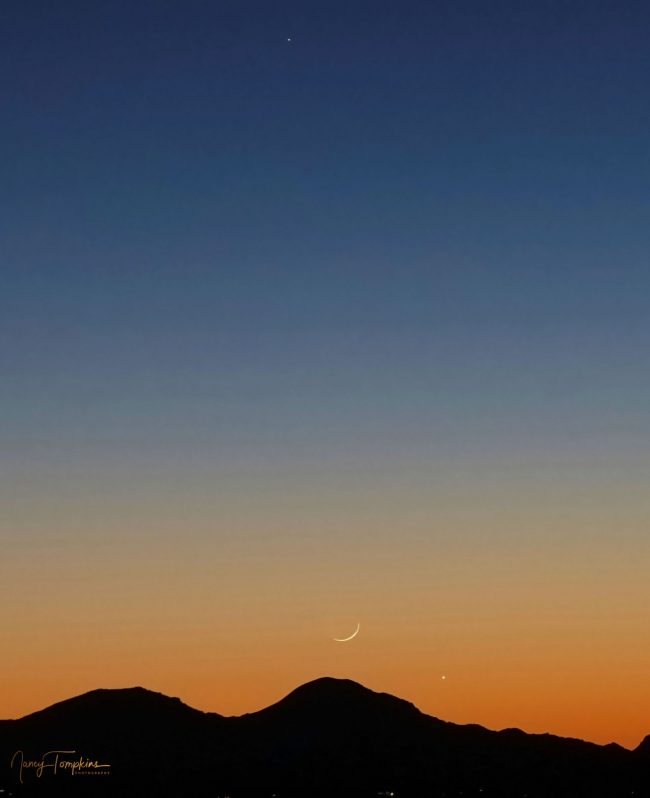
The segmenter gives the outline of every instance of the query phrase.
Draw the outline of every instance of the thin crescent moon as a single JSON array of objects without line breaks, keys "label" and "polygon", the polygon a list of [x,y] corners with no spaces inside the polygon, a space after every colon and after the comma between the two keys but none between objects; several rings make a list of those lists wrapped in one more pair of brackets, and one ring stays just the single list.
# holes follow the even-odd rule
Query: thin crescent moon
[{"label": "thin crescent moon", "polygon": [[345,638],[334,638],[333,640],[336,642],[346,642],[354,638],[358,633],[360,629],[360,622],[359,624],[358,622],[357,627],[353,633],[349,636]]}]

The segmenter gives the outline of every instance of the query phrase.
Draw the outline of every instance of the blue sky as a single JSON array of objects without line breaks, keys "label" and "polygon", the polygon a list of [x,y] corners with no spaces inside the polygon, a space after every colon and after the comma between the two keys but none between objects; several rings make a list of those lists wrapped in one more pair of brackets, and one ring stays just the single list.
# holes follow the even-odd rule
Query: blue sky
[{"label": "blue sky", "polygon": [[[371,399],[388,390],[414,427],[428,422],[425,397],[440,375],[451,374],[439,394],[443,414],[491,395],[533,422],[554,381],[574,398],[577,419],[582,398],[608,385],[623,413],[635,414],[648,386],[638,356],[647,342],[648,22],[647,6],[631,3],[327,3],[116,3],[106,4],[17,4],[2,11],[3,152],[2,357],[8,415],[28,438],[39,428],[42,439],[82,435],[73,420],[91,412],[108,437],[139,422],[141,405],[167,422],[149,432],[164,438],[166,426],[207,434],[214,404],[245,406],[245,393],[254,385],[289,430],[301,395],[316,411],[324,436],[338,435],[326,407],[343,403],[356,418],[391,411]],[[121,410],[99,410],[116,392]]]}]

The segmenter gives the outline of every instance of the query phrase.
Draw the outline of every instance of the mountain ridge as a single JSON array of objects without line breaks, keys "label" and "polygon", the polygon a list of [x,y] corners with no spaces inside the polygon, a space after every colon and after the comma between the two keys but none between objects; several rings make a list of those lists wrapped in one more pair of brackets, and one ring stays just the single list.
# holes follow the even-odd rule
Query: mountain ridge
[{"label": "mountain ridge", "polygon": [[[460,789],[467,795],[519,796],[525,792],[532,798],[595,798],[627,795],[650,796],[650,735],[633,751],[613,743],[605,745],[548,734],[529,734],[517,728],[494,731],[475,724],[455,724],[421,712],[413,703],[387,693],[377,692],[351,680],[324,676],[299,686],[269,706],[240,716],[226,716],[193,708],[180,700],[142,687],[91,690],[17,719],[0,721],[0,788],[16,782],[15,773],[8,764],[12,751],[25,750],[35,755],[56,745],[113,762],[111,774],[103,781],[95,779],[92,793],[127,798],[148,794],[173,797],[208,792],[242,798],[320,796],[333,794],[361,798],[389,791],[405,798],[424,798]],[[52,778],[20,786],[24,795],[83,795],[83,779],[71,782]]]},{"label": "mountain ridge", "polygon": [[495,729],[476,723],[459,723],[442,719],[424,712],[408,700],[383,691],[375,691],[351,679],[326,676],[322,676],[301,684],[274,702],[262,708],[238,715],[223,715],[213,710],[201,710],[186,703],[179,697],[173,696],[138,685],[116,688],[97,688],[66,698],[17,718],[0,718],[0,723],[17,722],[42,716],[47,713],[88,701],[95,703],[97,698],[108,698],[112,704],[116,697],[126,696],[141,697],[150,702],[159,701],[161,706],[180,707],[202,716],[230,719],[246,718],[287,706],[296,698],[302,698],[316,689],[333,687],[357,690],[366,695],[388,699],[410,707],[418,713],[443,723],[464,728],[480,729],[495,734],[521,734],[530,737],[549,737],[561,740],[574,741],[603,748],[614,747],[621,750],[632,752],[642,750],[650,752],[650,734],[646,735],[636,748],[628,748],[614,741],[607,743],[600,743],[576,737],[560,735],[549,732],[528,732],[518,727],[506,727],[502,729]]}]

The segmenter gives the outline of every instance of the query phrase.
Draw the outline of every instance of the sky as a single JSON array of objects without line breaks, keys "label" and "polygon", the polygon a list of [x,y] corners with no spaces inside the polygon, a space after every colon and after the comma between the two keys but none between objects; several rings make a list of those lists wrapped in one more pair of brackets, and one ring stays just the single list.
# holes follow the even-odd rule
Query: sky
[{"label": "sky", "polygon": [[16,717],[93,688],[144,685],[206,710],[235,715],[264,707],[311,678],[338,675],[402,697],[440,718],[635,745],[650,731],[649,441],[650,437],[650,276],[648,253],[650,9],[642,2],[448,2],[121,0],[109,2],[5,2],[0,10],[0,545],[0,717]]}]

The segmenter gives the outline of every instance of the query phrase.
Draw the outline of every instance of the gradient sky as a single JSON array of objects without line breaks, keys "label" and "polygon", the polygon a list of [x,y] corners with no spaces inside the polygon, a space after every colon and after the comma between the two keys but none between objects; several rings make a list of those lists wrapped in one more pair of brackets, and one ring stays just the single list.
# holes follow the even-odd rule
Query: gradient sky
[{"label": "gradient sky", "polygon": [[[3,3],[0,12],[0,501],[0,717],[15,717],[91,688],[144,685],[203,708],[233,715],[263,707],[312,677],[341,676],[399,695],[443,719],[637,744],[650,730],[650,457],[650,295],[649,244],[650,10],[646,2],[382,2],[37,1]],[[359,623],[362,632],[349,644],[332,643]]]}]

